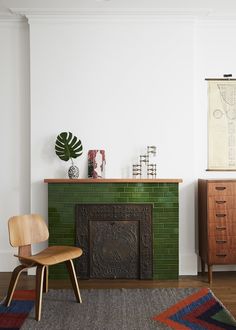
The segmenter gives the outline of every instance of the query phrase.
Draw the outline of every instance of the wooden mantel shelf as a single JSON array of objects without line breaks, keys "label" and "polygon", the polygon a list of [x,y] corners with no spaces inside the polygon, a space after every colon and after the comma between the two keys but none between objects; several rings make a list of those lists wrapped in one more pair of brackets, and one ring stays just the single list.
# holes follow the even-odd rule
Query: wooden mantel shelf
[{"label": "wooden mantel shelf", "polygon": [[81,179],[63,179],[59,178],[57,179],[44,179],[45,184],[46,183],[180,183],[184,181],[181,179],[164,179],[159,178],[153,179],[134,179],[130,178],[116,179],[111,178],[109,179],[95,179],[91,178]]}]

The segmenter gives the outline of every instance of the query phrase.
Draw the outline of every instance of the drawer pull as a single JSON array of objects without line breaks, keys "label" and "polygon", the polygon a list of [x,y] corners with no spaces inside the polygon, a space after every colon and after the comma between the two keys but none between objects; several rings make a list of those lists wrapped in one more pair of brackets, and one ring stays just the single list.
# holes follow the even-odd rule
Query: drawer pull
[{"label": "drawer pull", "polygon": [[219,244],[223,244],[227,243],[227,240],[216,240],[216,243]]},{"label": "drawer pull", "polygon": [[217,204],[222,204],[226,203],[226,201],[216,201]]},{"label": "drawer pull", "polygon": [[226,214],[216,214],[216,217],[226,217]]},{"label": "drawer pull", "polygon": [[226,254],[216,254],[217,257],[226,257],[228,255]]},{"label": "drawer pull", "polygon": [[219,186],[214,188],[217,190],[225,190],[227,188],[225,187],[221,187]]},{"label": "drawer pull", "polygon": [[217,227],[216,225],[216,230],[226,230],[226,227]]}]

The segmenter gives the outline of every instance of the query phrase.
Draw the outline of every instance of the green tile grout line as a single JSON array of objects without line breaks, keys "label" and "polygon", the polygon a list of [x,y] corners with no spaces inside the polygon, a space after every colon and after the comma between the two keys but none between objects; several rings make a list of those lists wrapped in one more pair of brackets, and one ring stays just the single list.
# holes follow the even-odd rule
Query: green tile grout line
[{"label": "green tile grout line", "polygon": [[[179,234],[179,201],[178,183],[106,183],[81,183],[77,184],[65,183],[48,183],[48,221],[50,236],[49,241],[49,245],[75,245],[75,205],[81,203],[153,203],[153,279],[177,279],[179,272],[179,252],[178,248]],[[67,278],[67,271],[64,265],[50,267],[50,273],[49,275],[51,279]]]}]

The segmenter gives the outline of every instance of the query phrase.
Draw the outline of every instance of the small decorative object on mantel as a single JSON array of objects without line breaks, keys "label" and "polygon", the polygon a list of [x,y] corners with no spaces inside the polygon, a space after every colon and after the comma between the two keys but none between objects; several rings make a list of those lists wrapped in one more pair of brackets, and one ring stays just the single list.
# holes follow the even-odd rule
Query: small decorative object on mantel
[{"label": "small decorative object on mantel", "polygon": [[60,159],[64,161],[68,161],[70,159],[72,164],[69,168],[68,173],[69,178],[71,179],[75,179],[79,177],[79,168],[75,165],[74,164],[73,160],[81,155],[82,155],[83,149],[82,145],[81,140],[80,140],[70,132],[61,132],[57,137],[55,145],[55,151],[57,155]]},{"label": "small decorative object on mantel", "polygon": [[141,164],[133,164],[133,177],[136,178],[137,178],[138,175],[140,179],[142,176],[142,168]]},{"label": "small decorative object on mantel", "polygon": [[[156,168],[156,164],[150,163],[150,159],[154,156],[156,156],[156,146],[147,146],[147,153],[139,156],[139,164],[134,164],[132,168],[133,170],[133,178],[138,178],[136,177],[142,178],[142,174],[145,172],[146,172],[147,178],[156,178],[156,174],[157,172]],[[142,168],[145,167],[145,169]]]},{"label": "small decorative object on mantel", "polygon": [[105,166],[106,162],[105,157],[105,150],[89,150],[88,153],[88,177],[91,178],[105,178]]}]

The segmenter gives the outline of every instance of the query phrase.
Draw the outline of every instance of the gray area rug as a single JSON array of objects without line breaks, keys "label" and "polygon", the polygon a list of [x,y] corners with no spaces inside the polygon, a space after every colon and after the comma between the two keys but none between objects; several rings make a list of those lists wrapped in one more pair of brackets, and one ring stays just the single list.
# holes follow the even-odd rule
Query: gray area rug
[{"label": "gray area rug", "polygon": [[76,303],[73,290],[50,290],[47,294],[43,294],[42,315],[40,323],[34,320],[34,308],[30,313],[22,327],[21,330],[35,330],[39,329],[56,330],[75,330],[133,330],[172,329],[154,320],[151,318],[191,294],[198,291],[198,288],[159,288],[155,289],[81,289],[81,293],[83,304]]}]

